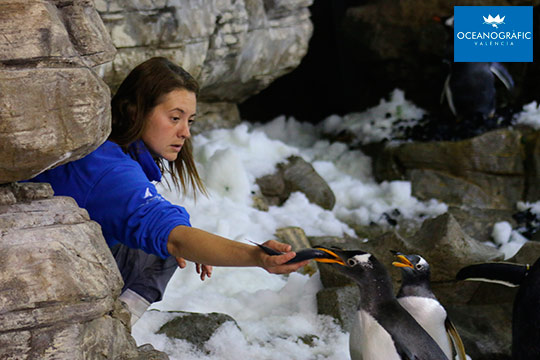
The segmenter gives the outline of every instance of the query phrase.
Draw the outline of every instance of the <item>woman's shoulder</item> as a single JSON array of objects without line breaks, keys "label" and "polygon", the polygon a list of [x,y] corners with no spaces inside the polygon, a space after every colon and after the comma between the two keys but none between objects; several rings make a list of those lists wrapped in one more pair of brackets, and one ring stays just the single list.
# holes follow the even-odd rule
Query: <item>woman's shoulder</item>
[{"label": "woman's shoulder", "polygon": [[121,147],[115,143],[108,140],[91,153],[78,161],[77,167],[81,170],[94,175],[94,177],[99,177],[113,170],[125,172],[127,176],[133,176],[133,172],[138,173],[143,171],[138,163],[138,162],[131,158],[128,154],[124,153]]}]

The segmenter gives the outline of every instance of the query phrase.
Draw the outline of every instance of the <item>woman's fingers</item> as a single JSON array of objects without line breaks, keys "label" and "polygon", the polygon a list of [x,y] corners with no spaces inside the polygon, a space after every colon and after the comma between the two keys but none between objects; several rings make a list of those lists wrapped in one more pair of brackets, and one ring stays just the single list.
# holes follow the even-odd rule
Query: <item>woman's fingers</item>
[{"label": "woman's fingers", "polygon": [[201,275],[200,276],[201,280],[204,281],[206,277],[210,278],[212,274],[213,268],[212,266],[203,264],[202,265],[197,263],[196,264],[196,272]]},{"label": "woman's fingers", "polygon": [[182,269],[186,267],[186,262],[184,258],[180,257],[175,257],[176,259],[176,261],[179,267]]}]

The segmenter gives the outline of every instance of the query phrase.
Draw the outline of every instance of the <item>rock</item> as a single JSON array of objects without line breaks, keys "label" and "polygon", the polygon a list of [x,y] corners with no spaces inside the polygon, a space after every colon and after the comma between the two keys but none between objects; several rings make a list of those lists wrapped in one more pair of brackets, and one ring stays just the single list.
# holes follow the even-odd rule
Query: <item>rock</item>
[{"label": "rock", "polygon": [[526,185],[525,201],[536,202],[540,197],[540,131],[534,131],[527,134],[523,137],[524,146],[526,154],[525,168],[526,170]]},{"label": "rock", "polygon": [[350,332],[352,328],[354,316],[358,308],[360,297],[360,292],[358,286],[356,284],[347,286],[324,288],[317,293],[317,301],[318,313],[331,316],[338,321],[344,331]]},{"label": "rock", "polygon": [[331,210],[335,204],[335,196],[331,189],[324,179],[318,174],[311,164],[300,157],[296,156],[292,156],[288,158],[286,163],[281,163],[277,165],[277,169],[275,173],[257,178],[256,182],[263,196],[265,196],[269,204],[274,205],[280,205],[286,201],[292,192],[299,191],[305,194],[309,201],[320,206],[324,209]]},{"label": "rock", "polygon": [[529,241],[525,243],[515,255],[511,258],[506,261],[510,262],[532,265],[540,256],[540,242]]},{"label": "rock", "polygon": [[303,229],[299,227],[286,227],[277,229],[275,235],[280,241],[291,245],[294,250],[299,250],[311,247],[311,244]]},{"label": "rock", "polygon": [[296,68],[305,54],[313,29],[308,8],[312,0],[271,1],[253,0],[208,2],[202,1],[179,0],[172,3],[164,1],[126,2],[115,0],[100,0],[95,3],[119,53],[113,63],[102,68],[104,77],[114,90],[133,67],[151,56],[165,56],[180,64],[198,80],[202,86],[201,100],[205,102],[221,102],[238,103],[267,87],[272,81]]},{"label": "rock", "polygon": [[267,200],[269,204],[274,205],[279,205],[286,201],[290,193],[287,192],[284,179],[282,175],[279,171],[273,174],[266,175],[256,179],[256,182],[260,189],[261,193]]},{"label": "rock", "polygon": [[154,347],[150,344],[146,344],[139,346],[137,350],[138,352],[138,356],[135,360],[169,360],[169,357],[164,353],[160,351],[154,349]]},{"label": "rock", "polygon": [[[191,133],[195,135],[210,130],[220,128],[232,128],[241,123],[241,120],[237,105],[232,103],[224,102],[216,102],[208,103],[199,101],[197,104],[197,119],[192,126]],[[202,119],[202,121],[198,120]]]},{"label": "rock", "polygon": [[380,155],[375,155],[374,174],[379,181],[401,178],[410,179],[412,186],[412,195],[422,200],[435,198],[454,206],[465,206],[492,209],[512,209],[517,201],[522,200],[526,187],[525,153],[521,142],[522,138],[521,132],[508,129],[498,129],[467,140],[457,141],[411,142],[385,147]]},{"label": "rock", "polygon": [[59,12],[59,15],[64,25],[70,36],[70,39],[76,52],[81,56],[84,63],[89,67],[95,67],[102,64],[110,62],[116,54],[116,50],[108,33],[106,28],[94,6],[93,1],[87,0],[54,0]]},{"label": "rock", "polygon": [[446,307],[448,314],[456,327],[463,341],[466,352],[472,359],[479,360],[511,360],[511,343],[512,339],[511,330],[511,320],[512,304],[503,305],[499,304],[495,306],[491,305],[448,305],[447,303]]},{"label": "rock", "polygon": [[0,324],[0,358],[13,358],[13,356],[36,359],[52,356],[58,359],[118,358],[137,359],[140,354],[126,324],[130,319],[117,300],[123,284],[119,271],[102,235],[100,226],[89,219],[87,211],[79,208],[74,200],[68,197],[53,197],[49,184],[34,184],[24,183],[1,186],[5,193],[11,193],[16,202],[9,205],[0,205],[0,307],[2,311],[2,320]]},{"label": "rock", "polygon": [[[445,203],[450,206],[461,206],[474,207],[486,209],[497,209],[504,210],[513,208],[516,202],[520,200],[525,186],[525,181],[524,177],[502,176],[480,173],[472,174],[468,177],[453,176],[447,172],[441,171],[422,169],[414,169],[409,172],[409,176],[412,186],[412,194],[419,199],[424,200],[428,200],[434,198]],[[472,175],[475,179],[471,179]]]},{"label": "rock", "polygon": [[516,225],[516,222],[512,216],[515,211],[503,209],[488,209],[475,207],[463,206],[455,207],[451,205],[448,209],[448,213],[452,215],[460,225],[463,231],[468,235],[480,242],[493,241],[492,237],[493,227],[496,223],[505,221],[511,224],[514,229]]},{"label": "rock", "polygon": [[82,157],[92,151],[104,141],[110,132],[110,97],[108,88],[92,69],[99,64],[112,60],[115,50],[91,1],[82,0],[60,1],[34,1],[11,0],[0,4],[0,32],[4,35],[0,41],[0,140],[2,155],[0,159],[0,184],[30,178],[47,169]]},{"label": "rock", "polygon": [[409,244],[430,263],[443,265],[432,269],[431,276],[432,282],[452,281],[459,270],[463,267],[477,262],[494,261],[503,259],[503,254],[493,247],[482,244],[464,233],[459,224],[452,215],[446,213],[436,218],[426,220],[417,234],[414,238],[409,239]]},{"label": "rock", "polygon": [[280,171],[282,172],[287,192],[299,191],[304,193],[307,197],[309,201],[318,205],[327,210],[331,210],[335,204],[335,196],[326,182],[316,171],[313,166],[300,157],[294,156],[290,156],[286,164],[279,164]]},{"label": "rock", "polygon": [[195,313],[179,312],[178,316],[164,324],[157,332],[159,334],[165,334],[170,338],[185,340],[193,344],[202,351],[204,351],[204,345],[221,326],[227,322],[231,322],[238,327],[235,320],[231,317],[225,314],[219,313],[211,313],[207,314]]}]

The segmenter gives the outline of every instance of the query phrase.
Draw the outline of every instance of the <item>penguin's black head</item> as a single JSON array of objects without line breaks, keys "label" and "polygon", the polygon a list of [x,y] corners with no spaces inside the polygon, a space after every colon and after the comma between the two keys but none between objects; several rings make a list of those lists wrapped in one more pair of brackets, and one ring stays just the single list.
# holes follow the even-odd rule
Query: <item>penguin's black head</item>
[{"label": "penguin's black head", "polygon": [[351,275],[351,274],[355,273],[357,274],[368,269],[373,269],[374,266],[379,264],[376,258],[372,254],[359,250],[345,250],[335,247],[327,248],[318,246],[317,248],[330,254],[333,258],[319,259],[314,259],[317,261],[331,264],[341,272]]},{"label": "penguin's black head", "polygon": [[411,277],[420,279],[424,278],[429,280],[430,272],[430,267],[428,262],[424,258],[419,255],[407,255],[394,251],[390,251],[395,255],[398,261],[391,262],[393,266],[398,267],[402,269],[403,276]]}]

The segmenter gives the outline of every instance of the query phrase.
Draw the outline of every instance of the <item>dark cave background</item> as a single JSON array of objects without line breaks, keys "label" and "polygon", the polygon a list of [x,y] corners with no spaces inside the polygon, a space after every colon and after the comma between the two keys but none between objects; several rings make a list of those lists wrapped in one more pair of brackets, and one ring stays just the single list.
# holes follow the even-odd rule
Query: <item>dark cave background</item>
[{"label": "dark cave background", "polygon": [[[391,1],[329,0],[315,0],[310,9],[314,29],[307,53],[297,68],[276,80],[267,88],[240,104],[239,108],[242,119],[252,122],[267,122],[280,115],[292,116],[301,121],[316,124],[332,114],[342,115],[362,111],[378,104],[381,98],[387,97],[394,88],[404,89],[406,98],[429,112],[434,113],[441,110],[440,97],[449,68],[444,58],[448,57],[447,44],[452,34],[440,23],[434,20],[434,16],[445,17],[453,15],[453,5],[467,5],[459,2],[428,3],[416,2],[408,7],[401,2]],[[523,105],[539,99],[540,59],[539,33],[538,29],[539,7],[534,7],[534,63],[503,63],[515,79],[516,88],[514,92],[501,101],[519,110]],[[531,5],[522,1],[483,1],[488,5]]]}]

